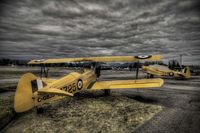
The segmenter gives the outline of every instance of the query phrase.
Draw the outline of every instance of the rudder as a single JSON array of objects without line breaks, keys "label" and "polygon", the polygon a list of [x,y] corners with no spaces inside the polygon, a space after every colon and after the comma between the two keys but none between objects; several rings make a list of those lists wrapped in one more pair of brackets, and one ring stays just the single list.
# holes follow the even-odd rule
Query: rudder
[{"label": "rudder", "polygon": [[31,82],[32,80],[36,80],[37,78],[36,76],[31,73],[27,73],[23,75],[20,79],[18,83],[17,88],[15,93],[14,102],[14,109],[17,113],[26,111],[34,107],[34,103],[33,94]]},{"label": "rudder", "polygon": [[185,70],[186,68],[185,74],[187,79],[189,79],[191,75],[190,69],[187,65],[186,67]]}]

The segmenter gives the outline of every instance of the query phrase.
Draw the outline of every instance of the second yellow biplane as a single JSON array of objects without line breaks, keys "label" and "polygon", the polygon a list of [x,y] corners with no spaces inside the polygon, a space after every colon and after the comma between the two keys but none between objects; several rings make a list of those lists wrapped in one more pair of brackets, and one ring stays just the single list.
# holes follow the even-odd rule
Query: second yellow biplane
[{"label": "second yellow biplane", "polygon": [[27,73],[22,76],[19,80],[14,99],[14,108],[16,112],[23,112],[31,109],[31,108],[43,105],[44,103],[48,103],[56,100],[61,99],[67,96],[74,96],[74,94],[83,90],[101,90],[133,88],[145,88],[158,87],[162,86],[164,81],[160,78],[150,79],[126,80],[101,81],[98,81],[99,71],[97,66],[98,62],[132,62],[140,60],[160,60],[160,55],[151,55],[147,56],[112,56],[98,57],[78,58],[74,58],[52,59],[32,60],[27,64],[35,64],[39,65],[44,66],[48,64],[65,63],[70,62],[79,62],[90,61],[95,63],[91,68],[84,68],[82,72],[73,72],[59,79],[55,79],[45,78],[38,77],[31,73]]},{"label": "second yellow biplane", "polygon": [[189,79],[191,75],[190,70],[191,69],[187,66],[183,69],[182,70],[182,71],[168,69],[167,67],[161,66],[142,66],[143,71],[149,75],[149,77],[160,76],[165,77],[169,77],[183,79]]}]

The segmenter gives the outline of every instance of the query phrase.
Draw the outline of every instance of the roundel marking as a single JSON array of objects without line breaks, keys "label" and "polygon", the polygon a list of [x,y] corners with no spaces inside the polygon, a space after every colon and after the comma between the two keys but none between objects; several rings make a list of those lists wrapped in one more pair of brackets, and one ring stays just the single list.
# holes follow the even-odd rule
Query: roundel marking
[{"label": "roundel marking", "polygon": [[80,78],[77,83],[77,86],[78,90],[81,90],[83,86],[83,82]]},{"label": "roundel marking", "polygon": [[135,56],[135,58],[140,59],[147,59],[153,57],[150,55],[138,55],[140,56]]}]

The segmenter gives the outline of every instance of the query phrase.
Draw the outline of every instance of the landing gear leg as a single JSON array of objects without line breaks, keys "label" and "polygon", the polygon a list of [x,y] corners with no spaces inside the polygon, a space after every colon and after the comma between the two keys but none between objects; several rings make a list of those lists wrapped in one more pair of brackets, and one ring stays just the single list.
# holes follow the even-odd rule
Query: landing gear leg
[{"label": "landing gear leg", "polygon": [[150,74],[150,78],[154,78],[154,75],[152,74]]},{"label": "landing gear leg", "polygon": [[105,96],[110,96],[111,92],[111,90],[109,89],[105,89],[104,92]]},{"label": "landing gear leg", "polygon": [[44,77],[47,78],[48,76],[49,69],[44,66],[46,65],[41,65],[40,77],[42,78],[44,73]]}]

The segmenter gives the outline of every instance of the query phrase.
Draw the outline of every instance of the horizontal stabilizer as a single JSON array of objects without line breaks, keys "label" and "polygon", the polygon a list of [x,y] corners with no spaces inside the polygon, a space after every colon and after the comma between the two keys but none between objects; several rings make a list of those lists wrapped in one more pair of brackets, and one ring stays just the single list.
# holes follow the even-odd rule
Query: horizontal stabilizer
[{"label": "horizontal stabilizer", "polygon": [[38,90],[38,93],[41,94],[53,94],[61,96],[73,96],[73,94],[59,89],[53,88],[46,88]]},{"label": "horizontal stabilizer", "polygon": [[92,57],[76,58],[66,58],[50,59],[45,59],[35,60],[31,60],[31,61],[27,63],[30,64],[54,64],[59,63],[76,62],[82,62],[86,61],[99,62],[132,62],[140,60],[160,60],[161,58],[161,56],[159,55],[141,55],[139,56],[108,56],[96,57]]},{"label": "horizontal stabilizer", "polygon": [[133,80],[121,80],[107,81],[103,81],[95,82],[93,86],[89,89],[95,90],[106,89],[132,89],[147,88],[156,87],[160,87],[162,86],[164,82],[163,80],[159,78],[154,78],[156,79],[149,79]]}]

